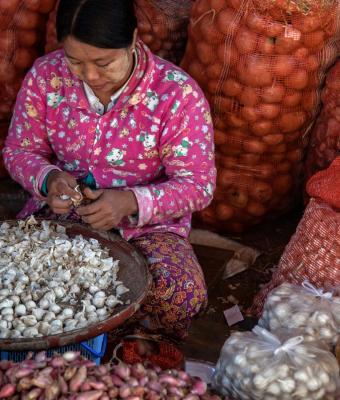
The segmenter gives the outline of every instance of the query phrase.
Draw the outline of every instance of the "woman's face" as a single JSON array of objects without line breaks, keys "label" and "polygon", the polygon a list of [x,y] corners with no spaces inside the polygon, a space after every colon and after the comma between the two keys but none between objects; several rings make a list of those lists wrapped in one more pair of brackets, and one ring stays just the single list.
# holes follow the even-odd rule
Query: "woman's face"
[{"label": "woman's face", "polygon": [[79,41],[72,36],[68,36],[64,42],[64,50],[69,67],[72,73],[85,82],[96,92],[107,93],[113,93],[121,87],[128,78],[132,70],[133,64],[133,54],[134,42],[131,47],[122,49],[103,49],[92,46]]}]

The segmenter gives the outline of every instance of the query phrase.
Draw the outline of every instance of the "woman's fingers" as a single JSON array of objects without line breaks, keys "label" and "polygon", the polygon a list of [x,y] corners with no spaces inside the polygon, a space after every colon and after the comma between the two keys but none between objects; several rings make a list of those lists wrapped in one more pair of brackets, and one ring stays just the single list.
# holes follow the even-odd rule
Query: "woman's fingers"
[{"label": "woman's fingers", "polygon": [[80,194],[71,187],[70,187],[66,181],[62,180],[56,182],[56,186],[55,191],[60,195],[65,195],[71,197],[69,198],[74,198],[78,200],[80,199]]},{"label": "woman's fingers", "polygon": [[83,217],[88,216],[99,213],[102,209],[103,207],[101,203],[97,201],[87,206],[78,207],[77,210],[78,215],[83,216]]},{"label": "woman's fingers", "polygon": [[69,213],[70,211],[70,210],[68,207],[67,209],[63,208],[53,208],[52,211],[56,214],[64,215]]},{"label": "woman's fingers", "polygon": [[87,186],[84,190],[84,195],[91,200],[97,200],[104,192],[104,190],[102,189],[92,190],[88,187]]},{"label": "woman's fingers", "polygon": [[106,223],[107,217],[105,220],[105,216],[101,213],[97,213],[95,214],[89,215],[87,216],[83,216],[82,219],[85,222],[91,225],[91,226],[95,224],[102,224]]},{"label": "woman's fingers", "polygon": [[52,197],[51,195],[50,207],[53,207],[54,209],[58,208],[63,209],[68,209],[71,207],[72,203],[71,199],[66,200],[62,200],[59,195],[53,195]]}]

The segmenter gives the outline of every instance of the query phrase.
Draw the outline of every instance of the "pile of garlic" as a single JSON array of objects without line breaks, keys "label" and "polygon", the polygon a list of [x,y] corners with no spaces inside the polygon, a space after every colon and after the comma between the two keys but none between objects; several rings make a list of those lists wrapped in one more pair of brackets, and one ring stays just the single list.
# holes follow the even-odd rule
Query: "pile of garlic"
[{"label": "pile of garlic", "polygon": [[45,221],[39,223],[32,217],[26,221],[18,221],[16,225],[11,226],[5,222],[0,225],[0,338],[31,338],[57,334],[85,327],[103,320],[110,316],[114,307],[122,302],[119,297],[128,290],[117,278],[119,261],[110,257],[108,250],[102,248],[97,240],[93,239],[88,240],[79,235],[73,238],[68,236],[64,227],[56,223]]},{"label": "pile of garlic", "polygon": [[325,293],[320,289],[316,288],[308,282],[304,282],[301,286],[285,283],[273,290],[269,295],[264,306],[263,313],[259,322],[259,325],[273,332],[283,328],[295,331],[299,329],[307,341],[321,340],[330,347],[334,346],[338,341],[340,330],[340,297],[335,296],[330,293]]},{"label": "pile of garlic", "polygon": [[268,331],[257,326],[250,332],[235,332],[225,343],[218,361],[213,378],[213,385],[215,389],[224,395],[229,396],[236,400],[334,400],[339,388],[339,368],[336,358],[329,352],[316,347],[311,343],[305,342],[303,337],[299,336],[290,338],[281,332],[276,337]]}]

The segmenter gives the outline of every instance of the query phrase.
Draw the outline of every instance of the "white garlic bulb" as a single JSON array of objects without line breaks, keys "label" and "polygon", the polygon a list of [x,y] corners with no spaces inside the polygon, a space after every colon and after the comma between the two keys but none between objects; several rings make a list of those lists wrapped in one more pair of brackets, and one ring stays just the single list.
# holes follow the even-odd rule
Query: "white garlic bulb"
[{"label": "white garlic bulb", "polygon": [[102,308],[104,306],[105,302],[105,297],[104,297],[96,296],[98,297],[94,297],[92,301],[93,305],[97,308]]},{"label": "white garlic bulb", "polygon": [[39,322],[42,318],[43,320],[43,317],[46,312],[46,311],[40,308],[36,308],[32,309],[32,314]]},{"label": "white garlic bulb", "polygon": [[337,301],[338,298],[329,294],[325,294],[319,289],[308,283],[304,282],[303,286],[299,286],[286,283],[275,289],[270,293],[265,304],[259,325],[273,332],[282,329],[288,329],[294,331],[299,330],[305,335],[305,339],[311,342],[317,340],[321,340],[331,349],[336,343],[340,336],[340,324],[336,322],[337,315],[340,315],[340,305]]},{"label": "white garlic bulb", "polygon": [[303,336],[290,337],[280,333],[281,337],[275,336],[261,328],[257,327],[251,332],[233,333],[225,343],[216,366],[213,378],[213,385],[215,389],[225,396],[241,399],[258,400],[270,399],[277,400],[302,400],[309,399],[313,400],[318,399],[322,400],[334,398],[339,382],[339,367],[335,358],[330,352],[318,348],[314,343],[310,344],[304,340]]},{"label": "white garlic bulb", "polygon": [[[123,284],[117,280],[119,262],[110,257],[108,250],[101,247],[99,242],[94,239],[85,239],[80,235],[70,238],[67,234],[65,228],[51,221],[38,222],[31,216],[27,221],[20,221],[12,225],[5,223],[0,223],[0,258],[6,259],[9,268],[0,271],[0,327],[3,337],[7,337],[9,332],[10,337],[16,338],[25,337],[39,337],[51,334],[58,334],[64,331],[82,328],[106,318],[109,313],[117,304],[122,304],[118,294],[113,293]],[[78,322],[66,322],[73,319]],[[84,305],[79,309],[80,304]]]},{"label": "white garlic bulb", "polygon": [[21,316],[26,315],[27,312],[26,307],[24,304],[20,304],[15,307],[15,313],[17,316]]}]

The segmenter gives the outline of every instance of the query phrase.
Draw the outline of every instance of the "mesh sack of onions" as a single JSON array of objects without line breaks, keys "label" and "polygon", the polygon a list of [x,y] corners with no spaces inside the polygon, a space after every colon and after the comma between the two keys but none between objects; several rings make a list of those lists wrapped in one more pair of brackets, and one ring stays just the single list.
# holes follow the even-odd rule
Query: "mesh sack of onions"
[{"label": "mesh sack of onions", "polygon": [[20,363],[5,361],[0,361],[0,399],[21,399],[72,400],[108,400],[112,399],[151,400],[178,400],[182,399],[191,400],[222,400],[219,396],[210,394],[205,383],[199,379],[192,377],[183,371],[177,370],[162,371],[157,367],[146,367],[141,364],[127,365],[122,363],[116,366],[109,364],[97,366],[91,361],[81,358],[77,353],[68,352],[63,355],[55,355],[51,358],[47,358],[44,353],[40,353],[33,359],[28,359]]},{"label": "mesh sack of onions", "polygon": [[214,373],[214,387],[222,393],[228,395],[237,400],[273,400],[277,399],[284,400],[335,400],[339,387],[339,367],[336,359],[332,353],[324,349],[321,343],[317,342],[307,343],[302,336],[292,335],[283,330],[277,331],[275,335],[257,325],[252,332],[234,332],[224,345]]},{"label": "mesh sack of onions", "polygon": [[315,0],[300,1],[280,0],[261,1],[249,0],[199,0],[194,3],[190,19],[188,44],[181,66],[195,78],[203,89],[210,103],[215,128],[216,159],[218,170],[217,189],[211,206],[199,214],[202,222],[217,230],[239,232],[267,217],[289,209],[295,202],[295,195],[299,195],[302,167],[302,160],[308,140],[310,126],[317,112],[319,101],[319,89],[326,69],[336,58],[336,48],[338,5],[336,1],[322,2]]},{"label": "mesh sack of onions", "polygon": [[0,0],[0,91],[1,95],[0,112],[0,121],[10,119],[12,108],[22,81],[27,71],[32,65],[35,59],[43,53],[44,40],[47,15],[55,5],[55,0]]},{"label": "mesh sack of onions", "polygon": [[328,167],[335,158],[340,155],[340,62],[339,60],[328,73],[325,86],[322,92],[321,97],[323,105],[323,109],[316,122],[311,135],[311,139],[306,161],[305,170],[306,179],[308,179],[317,172]]},{"label": "mesh sack of onions", "polygon": [[8,176],[7,170],[5,168],[3,161],[2,151],[5,143],[5,139],[7,135],[9,124],[9,122],[5,121],[0,121],[0,179],[1,179]]},{"label": "mesh sack of onions", "polygon": [[193,2],[192,0],[184,0],[180,1],[172,0],[135,0],[135,8],[138,24],[138,28],[139,36],[143,41],[155,54],[176,64],[179,64],[183,56],[187,41],[187,29],[189,21],[189,17]]},{"label": "mesh sack of onions", "polygon": [[306,279],[317,288],[321,288],[326,290],[340,285],[340,269],[339,260],[340,238],[340,213],[325,202],[312,198],[309,203],[295,233],[288,244],[281,258],[278,266],[270,282],[264,286],[255,298],[251,307],[248,311],[251,314],[259,316],[268,295],[273,289],[285,282],[301,285]]},{"label": "mesh sack of onions", "polygon": [[60,48],[61,46],[57,39],[56,26],[56,19],[58,6],[59,4],[59,0],[57,0],[54,9],[49,15],[46,28],[46,36],[45,53],[47,53],[51,52]]},{"label": "mesh sack of onions", "polygon": [[335,209],[340,210],[340,156],[335,159],[327,169],[320,171],[311,177],[307,183],[306,189],[308,194],[312,197],[318,198],[335,208]]}]

